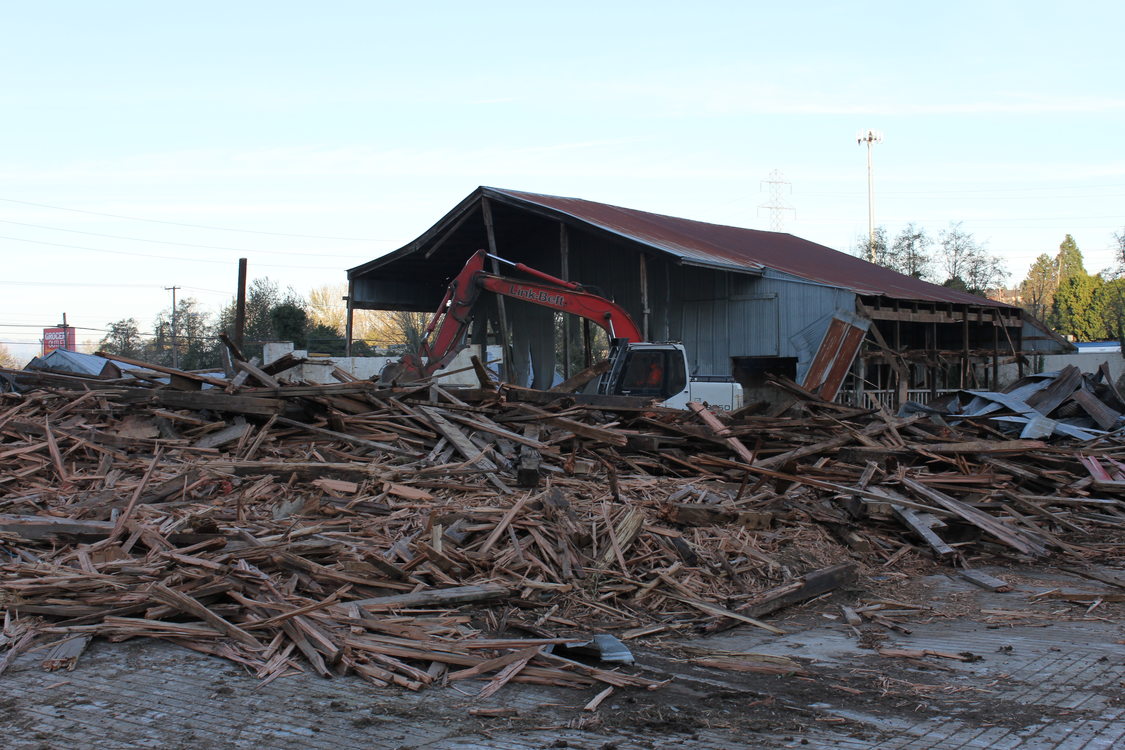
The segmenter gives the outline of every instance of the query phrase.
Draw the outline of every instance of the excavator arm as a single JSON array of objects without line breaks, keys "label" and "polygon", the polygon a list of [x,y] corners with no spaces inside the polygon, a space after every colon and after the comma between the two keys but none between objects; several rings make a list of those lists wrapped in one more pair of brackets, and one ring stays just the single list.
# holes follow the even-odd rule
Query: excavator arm
[{"label": "excavator arm", "polygon": [[[641,332],[624,308],[610,300],[586,290],[579,284],[560,279],[520,263],[512,263],[480,250],[471,257],[458,275],[452,280],[438,309],[427,325],[419,351],[406,354],[391,373],[385,373],[382,379],[408,381],[426,378],[449,363],[463,346],[466,331],[471,321],[471,310],[483,290],[578,316],[593,322],[607,331],[611,338],[635,343],[642,340]],[[533,277],[533,282],[486,273],[484,268],[487,258],[493,258]]]}]

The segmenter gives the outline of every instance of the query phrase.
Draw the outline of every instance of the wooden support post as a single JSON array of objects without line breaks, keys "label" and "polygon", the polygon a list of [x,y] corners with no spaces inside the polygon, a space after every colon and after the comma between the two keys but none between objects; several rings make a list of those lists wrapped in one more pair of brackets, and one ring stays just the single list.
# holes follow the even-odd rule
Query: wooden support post
[{"label": "wooden support post", "polygon": [[[503,380],[511,383],[513,375],[514,356],[507,319],[505,301],[501,295],[495,295],[498,313],[500,341],[503,354],[501,371]],[[498,255],[493,219],[490,201],[486,198],[482,198],[482,211],[486,232],[489,251],[492,255]],[[492,274],[500,275],[501,270],[497,261],[493,259],[491,263]]]},{"label": "wooden support post", "polygon": [[931,345],[930,350],[932,364],[929,368],[930,372],[930,397],[932,401],[937,398],[937,381],[939,365],[938,342],[938,337],[937,322],[931,324]]},{"label": "wooden support post", "polygon": [[238,276],[234,331],[233,340],[237,348],[244,351],[244,338],[246,318],[246,296],[247,274],[247,258],[240,258],[238,264]]},{"label": "wooden support post", "polygon": [[967,307],[964,312],[963,325],[963,342],[962,365],[961,388],[967,388],[971,387],[970,376],[971,363],[970,350],[969,316]]},{"label": "wooden support post", "polygon": [[640,295],[642,318],[642,334],[645,341],[651,341],[652,339],[650,332],[650,312],[648,288],[648,279],[647,258],[645,253],[641,252],[638,256],[639,260],[639,275]]},{"label": "wooden support post", "polygon": [[[563,378],[568,379],[572,375],[571,347],[574,336],[574,325],[573,316],[564,313],[562,318],[563,330]],[[566,223],[559,222],[560,278],[570,281],[569,244],[569,238]]]},{"label": "wooden support post", "polygon": [[998,370],[999,366],[999,339],[1000,317],[998,310],[993,310],[993,334],[992,369],[992,375],[989,387],[992,390],[999,390],[998,382],[999,378]]},{"label": "wooden support post", "polygon": [[354,308],[353,302],[354,298],[354,281],[349,278],[348,287],[348,294],[344,298],[346,302],[345,347],[345,356],[352,357],[352,344],[354,332],[353,322]]}]

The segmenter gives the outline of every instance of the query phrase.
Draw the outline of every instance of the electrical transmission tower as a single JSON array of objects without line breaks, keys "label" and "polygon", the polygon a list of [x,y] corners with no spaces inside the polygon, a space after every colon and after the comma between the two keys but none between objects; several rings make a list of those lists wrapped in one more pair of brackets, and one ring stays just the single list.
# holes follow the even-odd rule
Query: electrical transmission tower
[{"label": "electrical transmission tower", "polygon": [[768,187],[770,199],[768,203],[759,205],[758,209],[766,209],[770,211],[770,231],[783,231],[786,211],[792,211],[795,219],[795,209],[785,203],[782,197],[783,189],[787,186],[791,194],[792,190],[791,183],[785,180],[781,170],[774,169],[761,184]]}]

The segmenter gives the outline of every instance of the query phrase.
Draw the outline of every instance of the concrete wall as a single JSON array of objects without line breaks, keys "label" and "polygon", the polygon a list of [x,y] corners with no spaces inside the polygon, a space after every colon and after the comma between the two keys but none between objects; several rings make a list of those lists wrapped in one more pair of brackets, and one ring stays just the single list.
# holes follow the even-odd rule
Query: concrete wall
[{"label": "concrete wall", "polygon": [[[398,361],[399,357],[313,357],[304,363],[279,373],[279,379],[285,381],[300,380],[313,383],[340,383],[332,374],[337,367],[357,378],[377,380],[381,371],[388,363]],[[448,366],[438,373],[437,382],[443,385],[477,386],[478,382],[475,373],[472,369],[471,356],[479,353],[479,346],[470,346],[460,352]],[[295,350],[293,342],[269,342],[263,346],[263,362],[267,365],[289,353],[297,357],[309,357],[306,350]],[[500,358],[500,347],[489,347],[488,362]],[[450,375],[441,375],[442,372],[454,372]]]},{"label": "concrete wall", "polygon": [[[1102,363],[1107,363],[1114,383],[1118,382],[1125,373],[1125,360],[1120,351],[1112,352],[1083,353],[1035,356],[1031,360],[1031,368],[1025,368],[1026,373],[1058,371],[1069,365],[1074,365],[1085,373],[1095,373]],[[1003,388],[1018,379],[1018,368],[1013,364],[1001,366],[999,370],[999,382]]]}]

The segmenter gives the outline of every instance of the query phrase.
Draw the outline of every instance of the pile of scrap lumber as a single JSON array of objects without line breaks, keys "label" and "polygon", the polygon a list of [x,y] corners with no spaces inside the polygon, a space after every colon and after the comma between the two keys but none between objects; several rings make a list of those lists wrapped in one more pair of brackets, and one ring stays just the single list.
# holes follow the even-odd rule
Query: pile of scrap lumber
[{"label": "pile of scrap lumber", "polygon": [[440,680],[485,679],[484,696],[513,681],[572,686],[655,687],[652,680],[576,658],[597,633],[630,639],[747,625],[782,632],[762,617],[849,584],[863,572],[926,556],[969,568],[981,555],[1064,556],[1072,563],[1119,558],[1125,511],[1119,498],[1122,444],[1113,432],[1082,442],[1058,433],[1051,441],[1013,438],[990,421],[1005,414],[943,416],[927,410],[904,417],[827,403],[785,381],[777,384],[792,397],[783,405],[755,405],[730,414],[657,408],[638,400],[491,387],[454,392],[428,383],[393,388],[347,379],[332,385],[286,382],[278,370],[234,357],[237,374],[199,373],[131,361],[127,373],[93,376],[33,371],[0,371],[17,389],[0,395],[0,601],[5,614],[0,671],[22,650],[53,642],[45,666],[71,666],[89,639],[159,638],[235,661],[266,681],[299,669],[327,676],[352,671],[375,683],[417,689]]}]

